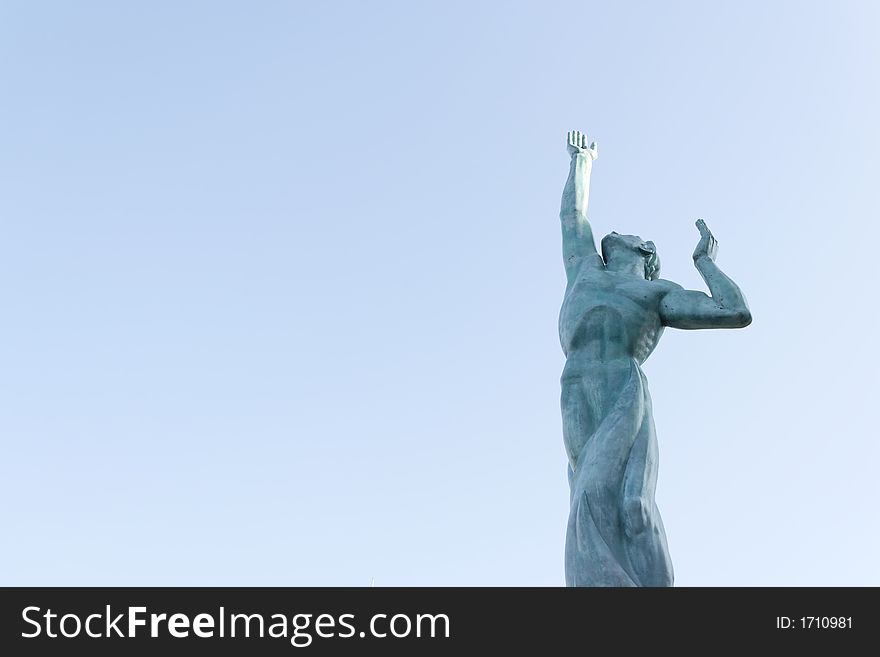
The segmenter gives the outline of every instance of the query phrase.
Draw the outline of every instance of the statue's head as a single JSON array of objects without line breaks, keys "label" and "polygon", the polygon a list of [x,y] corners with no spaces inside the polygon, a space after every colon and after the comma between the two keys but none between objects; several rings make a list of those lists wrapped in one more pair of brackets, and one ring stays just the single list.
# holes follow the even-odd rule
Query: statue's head
[{"label": "statue's head", "polygon": [[640,261],[644,266],[644,275],[647,280],[655,280],[659,277],[660,263],[654,243],[650,241],[644,241],[641,237],[633,235],[622,235],[612,231],[602,239],[601,244],[602,256],[607,265],[613,260],[622,264],[627,264],[634,261]]}]

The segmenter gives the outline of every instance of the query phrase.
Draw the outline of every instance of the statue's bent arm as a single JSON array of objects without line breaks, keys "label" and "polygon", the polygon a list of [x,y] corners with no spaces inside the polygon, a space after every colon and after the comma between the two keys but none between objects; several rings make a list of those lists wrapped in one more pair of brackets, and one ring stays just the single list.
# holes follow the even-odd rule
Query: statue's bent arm
[{"label": "statue's bent arm", "polygon": [[699,219],[697,226],[701,234],[701,238],[693,254],[695,265],[709,288],[711,296],[699,291],[685,290],[676,285],[661,298],[660,309],[661,320],[665,326],[684,329],[731,328],[743,328],[751,323],[751,314],[744,296],[736,283],[723,273],[715,262],[717,250],[717,242],[703,221]]},{"label": "statue's bent arm", "polygon": [[587,218],[587,211],[592,164],[598,154],[596,143],[588,145],[586,135],[580,132],[573,131],[568,133],[567,148],[571,156],[570,172],[563,193],[560,213],[563,241],[563,254],[566,272],[570,281],[583,263],[598,267],[603,265],[595,244],[591,227]]}]

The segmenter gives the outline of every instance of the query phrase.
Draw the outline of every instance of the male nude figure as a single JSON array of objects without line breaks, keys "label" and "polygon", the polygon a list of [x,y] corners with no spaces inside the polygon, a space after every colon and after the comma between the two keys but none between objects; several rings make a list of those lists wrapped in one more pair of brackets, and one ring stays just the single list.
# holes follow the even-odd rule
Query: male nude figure
[{"label": "male nude figure", "polygon": [[568,132],[567,149],[571,156],[570,173],[562,196],[561,217],[567,284],[559,318],[560,341],[567,359],[561,379],[564,444],[568,455],[571,502],[565,553],[566,584],[570,586],[671,586],[674,578],[662,522],[654,500],[657,470],[657,447],[647,383],[640,367],[654,349],[665,327],[689,329],[746,327],[752,318],[740,288],[714,263],[718,244],[702,219],[696,222],[701,237],[692,257],[709,289],[711,296],[659,278],[659,261],[654,244],[637,236],[612,233],[603,238],[599,255],[586,214],[591,170],[599,151],[580,131]]}]

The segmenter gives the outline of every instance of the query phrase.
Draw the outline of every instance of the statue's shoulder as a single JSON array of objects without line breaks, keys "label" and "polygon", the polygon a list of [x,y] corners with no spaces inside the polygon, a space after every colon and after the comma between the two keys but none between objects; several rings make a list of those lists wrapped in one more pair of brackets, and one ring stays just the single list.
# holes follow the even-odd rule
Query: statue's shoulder
[{"label": "statue's shoulder", "polygon": [[611,277],[603,265],[601,266],[582,266],[569,277],[569,287],[590,287],[596,285],[608,284]]},{"label": "statue's shoulder", "polygon": [[683,289],[682,286],[672,281],[664,279],[658,279],[650,282],[651,285],[655,286],[664,293]]}]

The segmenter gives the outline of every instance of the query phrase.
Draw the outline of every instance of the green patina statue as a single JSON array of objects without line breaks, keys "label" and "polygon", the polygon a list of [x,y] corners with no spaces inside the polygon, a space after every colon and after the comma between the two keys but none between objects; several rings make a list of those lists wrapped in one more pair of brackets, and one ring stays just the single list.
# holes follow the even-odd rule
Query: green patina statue
[{"label": "green patina statue", "polygon": [[568,133],[567,147],[571,157],[570,173],[562,196],[561,219],[567,284],[559,318],[560,341],[567,360],[561,379],[561,402],[564,442],[569,462],[570,508],[565,550],[565,573],[567,586],[672,586],[673,574],[664,528],[654,499],[657,471],[657,445],[647,381],[640,367],[654,349],[665,327],[685,329],[740,328],[751,323],[751,314],[740,288],[714,263],[718,244],[702,219],[696,222],[701,237],[693,254],[694,263],[709,288],[711,296],[659,278],[659,260],[653,242],[613,232],[602,239],[600,256],[586,215],[591,170],[598,153],[596,143],[588,144],[585,134],[575,131]]}]

